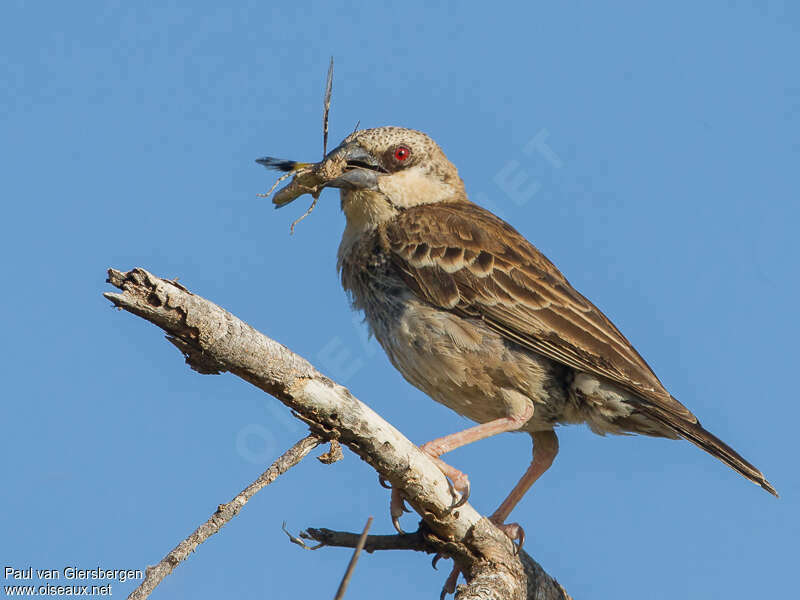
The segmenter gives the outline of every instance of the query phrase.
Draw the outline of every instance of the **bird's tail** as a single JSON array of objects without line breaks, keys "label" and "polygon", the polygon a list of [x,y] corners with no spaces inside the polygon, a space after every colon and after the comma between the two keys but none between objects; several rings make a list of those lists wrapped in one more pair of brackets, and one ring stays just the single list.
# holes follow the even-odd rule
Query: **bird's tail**
[{"label": "bird's tail", "polygon": [[699,421],[694,422],[668,414],[657,411],[658,414],[652,414],[656,419],[680,436],[717,458],[751,481],[759,485],[765,490],[777,497],[778,493],[761,472],[738,453],[724,442],[708,431],[703,428]]}]

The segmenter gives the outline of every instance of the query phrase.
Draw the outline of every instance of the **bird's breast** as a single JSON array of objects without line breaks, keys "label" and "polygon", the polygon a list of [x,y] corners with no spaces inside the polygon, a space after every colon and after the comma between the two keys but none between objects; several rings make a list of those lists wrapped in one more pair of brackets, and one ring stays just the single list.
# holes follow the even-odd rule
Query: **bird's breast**
[{"label": "bird's breast", "polygon": [[544,357],[528,352],[505,340],[478,320],[464,318],[419,299],[400,277],[391,260],[377,240],[359,240],[340,251],[340,267],[343,286],[351,296],[353,307],[363,312],[371,332],[380,343],[392,363],[408,381],[435,400],[476,422],[487,422],[517,411],[519,403],[534,402],[534,417],[525,430],[550,430],[564,413],[567,400],[565,369]]}]

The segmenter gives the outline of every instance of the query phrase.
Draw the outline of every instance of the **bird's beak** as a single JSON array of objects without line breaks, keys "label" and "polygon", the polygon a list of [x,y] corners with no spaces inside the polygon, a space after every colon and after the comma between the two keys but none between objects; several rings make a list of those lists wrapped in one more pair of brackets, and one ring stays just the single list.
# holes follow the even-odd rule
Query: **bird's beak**
[{"label": "bird's beak", "polygon": [[325,182],[324,186],[348,190],[378,190],[378,175],[387,172],[372,154],[355,142],[351,142],[340,146],[330,152],[323,163],[330,161],[344,162],[342,174],[335,178]]}]

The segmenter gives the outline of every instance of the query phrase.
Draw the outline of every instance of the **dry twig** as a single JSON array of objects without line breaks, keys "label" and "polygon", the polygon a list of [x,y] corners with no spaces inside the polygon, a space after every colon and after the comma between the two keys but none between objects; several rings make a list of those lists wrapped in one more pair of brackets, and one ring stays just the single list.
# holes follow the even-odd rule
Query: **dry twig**
[{"label": "dry twig", "polygon": [[321,441],[316,435],[310,435],[296,443],[280,457],[256,480],[242,491],[228,503],[219,505],[215,513],[204,523],[166,555],[158,564],[147,568],[145,577],[141,584],[128,596],[128,600],[142,600],[148,597],[159,583],[193,552],[197,546],[216,533],[240,511],[250,498],[308,455]]}]

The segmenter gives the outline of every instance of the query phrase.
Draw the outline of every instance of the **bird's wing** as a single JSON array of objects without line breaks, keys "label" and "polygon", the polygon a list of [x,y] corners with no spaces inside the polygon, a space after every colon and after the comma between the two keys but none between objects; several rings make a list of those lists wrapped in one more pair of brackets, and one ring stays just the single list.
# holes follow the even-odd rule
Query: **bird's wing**
[{"label": "bird's wing", "polygon": [[666,391],[651,369],[630,343],[602,312],[573,288],[553,264],[515,229],[491,213],[470,202],[424,204],[406,210],[382,228],[381,237],[403,279],[422,300],[465,317],[480,319],[508,340],[573,368],[614,382],[651,404],[650,408],[665,416],[695,423],[697,418]]}]

